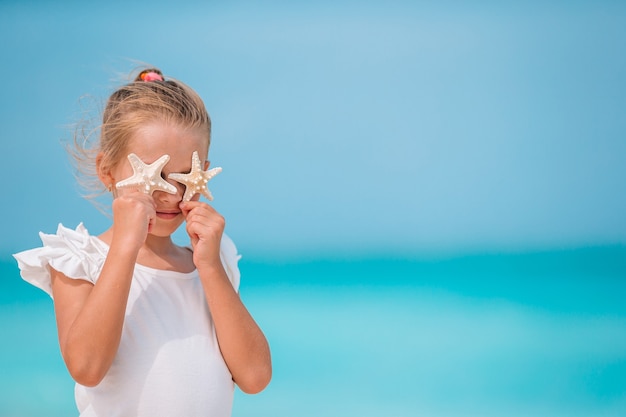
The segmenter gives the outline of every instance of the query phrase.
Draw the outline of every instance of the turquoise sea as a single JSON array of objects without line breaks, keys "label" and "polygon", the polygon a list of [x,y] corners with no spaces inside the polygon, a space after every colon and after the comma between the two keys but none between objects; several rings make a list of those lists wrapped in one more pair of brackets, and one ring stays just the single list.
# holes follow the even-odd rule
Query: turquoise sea
[{"label": "turquoise sea", "polygon": [[[273,351],[274,380],[262,394],[250,396],[237,392],[233,416],[305,417],[314,416],[446,416],[625,416],[626,408],[626,245],[553,251],[403,259],[380,257],[276,262],[242,259],[241,295],[267,335]],[[0,263],[0,416],[23,417],[31,416],[64,417],[77,415],[73,401],[73,383],[64,369],[57,346],[52,305],[47,295],[20,280],[15,263],[7,254]]]}]

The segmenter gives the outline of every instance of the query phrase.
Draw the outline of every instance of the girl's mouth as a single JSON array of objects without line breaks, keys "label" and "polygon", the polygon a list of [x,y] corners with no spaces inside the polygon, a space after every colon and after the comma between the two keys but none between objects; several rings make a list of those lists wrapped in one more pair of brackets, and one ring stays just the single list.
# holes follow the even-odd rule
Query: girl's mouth
[{"label": "girl's mouth", "polygon": [[179,212],[161,212],[157,211],[156,214],[158,218],[163,219],[170,220],[175,218],[181,213]]}]

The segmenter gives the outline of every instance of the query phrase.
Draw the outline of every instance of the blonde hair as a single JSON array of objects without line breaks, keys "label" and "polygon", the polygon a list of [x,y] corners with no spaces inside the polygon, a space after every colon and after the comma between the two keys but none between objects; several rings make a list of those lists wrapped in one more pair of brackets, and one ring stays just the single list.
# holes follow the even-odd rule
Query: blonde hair
[{"label": "blonde hair", "polygon": [[[98,177],[98,170],[105,172],[112,169],[125,158],[129,141],[139,128],[148,123],[157,121],[188,128],[199,128],[206,131],[207,145],[211,142],[211,120],[202,100],[194,90],[179,81],[164,78],[160,70],[152,67],[140,72],[131,83],[122,86],[111,94],[102,113],[102,122],[95,128],[91,128],[88,122],[79,123],[76,127],[72,144],[67,149],[72,158],[76,177],[83,190],[85,198],[94,199],[108,190]],[[99,166],[96,166],[96,157],[101,154]],[[152,76],[146,78],[146,74]]]}]

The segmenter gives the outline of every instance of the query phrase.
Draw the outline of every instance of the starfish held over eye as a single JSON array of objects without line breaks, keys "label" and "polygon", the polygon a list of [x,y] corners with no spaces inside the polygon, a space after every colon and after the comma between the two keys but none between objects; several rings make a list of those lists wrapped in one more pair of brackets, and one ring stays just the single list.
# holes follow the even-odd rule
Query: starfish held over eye
[{"label": "starfish held over eye", "polygon": [[170,159],[169,155],[164,155],[151,164],[145,164],[136,154],[132,153],[128,155],[128,159],[133,169],[133,175],[125,180],[119,181],[116,185],[116,189],[129,188],[136,188],[146,194],[152,195],[153,192],[158,190],[173,194],[177,192],[176,187],[166,181],[161,176],[162,170],[164,166]]},{"label": "starfish held over eye", "polygon": [[193,196],[198,193],[204,195],[208,200],[212,201],[213,197],[208,188],[208,183],[211,179],[222,171],[221,167],[212,168],[206,171],[202,171],[201,163],[197,151],[194,151],[192,157],[192,168],[190,172],[186,174],[180,173],[171,173],[167,177],[185,185],[186,189],[183,197],[183,201],[190,201]]}]

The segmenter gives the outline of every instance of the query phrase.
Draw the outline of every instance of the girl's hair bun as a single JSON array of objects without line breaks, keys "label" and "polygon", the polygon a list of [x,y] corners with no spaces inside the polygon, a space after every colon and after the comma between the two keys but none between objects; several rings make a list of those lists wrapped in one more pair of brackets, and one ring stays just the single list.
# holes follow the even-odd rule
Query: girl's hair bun
[{"label": "girl's hair bun", "polygon": [[162,73],[159,69],[155,68],[150,68],[142,71],[138,74],[134,81],[137,82],[141,81],[145,82],[158,81],[165,81]]}]

